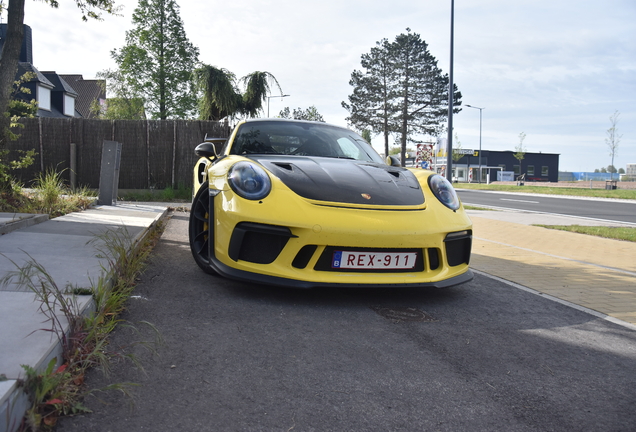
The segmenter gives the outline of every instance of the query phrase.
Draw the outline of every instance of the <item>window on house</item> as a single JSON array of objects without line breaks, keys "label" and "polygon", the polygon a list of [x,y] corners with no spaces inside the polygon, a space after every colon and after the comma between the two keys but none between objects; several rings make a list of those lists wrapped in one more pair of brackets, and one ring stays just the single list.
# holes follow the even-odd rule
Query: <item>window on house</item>
[{"label": "window on house", "polygon": [[503,169],[500,171],[506,171],[506,165],[504,164],[501,164],[497,165],[501,168]]},{"label": "window on house", "polygon": [[542,166],[541,175],[544,176],[548,176],[549,171],[548,166]]},{"label": "window on house", "polygon": [[73,117],[75,114],[75,98],[65,94],[64,97],[64,115]]},{"label": "window on house", "polygon": [[532,165],[528,165],[527,170],[528,177],[529,176],[534,176],[534,166]]},{"label": "window on house", "polygon": [[513,165],[513,170],[515,175],[519,175],[520,173],[520,166],[518,165]]},{"label": "window on house", "polygon": [[49,89],[38,84],[37,89],[37,95],[36,95],[38,103],[38,108],[51,111],[51,93]]}]

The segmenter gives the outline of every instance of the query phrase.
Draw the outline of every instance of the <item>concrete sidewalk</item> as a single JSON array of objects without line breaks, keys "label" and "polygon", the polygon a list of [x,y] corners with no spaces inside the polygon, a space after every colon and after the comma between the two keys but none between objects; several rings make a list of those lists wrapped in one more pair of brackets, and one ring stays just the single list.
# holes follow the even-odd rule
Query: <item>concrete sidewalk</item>
[{"label": "concrete sidewalk", "polygon": [[[80,288],[89,288],[105,274],[102,266],[108,266],[106,258],[97,257],[105,252],[99,236],[105,233],[110,236],[118,236],[132,246],[141,242],[151,228],[166,215],[168,206],[122,204],[115,206],[98,206],[82,212],[74,213],[51,220],[41,215],[0,214],[0,232],[7,233],[0,238],[0,278],[12,273],[29,261],[34,261],[43,267],[61,290],[69,285]],[[61,347],[54,333],[40,330],[50,328],[46,317],[39,310],[40,304],[36,301],[34,293],[12,283],[0,287],[0,374],[4,380],[0,380],[0,432],[15,430],[28,406],[28,400],[17,384],[17,380],[25,375],[21,365],[27,365],[42,371],[53,357],[61,358]],[[81,310],[92,307],[92,296],[78,296],[78,303]]]}]

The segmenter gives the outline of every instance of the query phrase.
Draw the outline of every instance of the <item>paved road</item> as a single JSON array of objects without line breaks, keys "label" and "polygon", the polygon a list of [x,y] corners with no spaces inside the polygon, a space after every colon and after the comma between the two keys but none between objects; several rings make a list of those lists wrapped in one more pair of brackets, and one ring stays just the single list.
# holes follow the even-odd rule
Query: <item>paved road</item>
[{"label": "paved road", "polygon": [[152,321],[166,340],[154,358],[140,347],[131,345],[140,336],[124,327],[117,331],[111,346],[125,353],[136,353],[145,365],[147,376],[125,362],[114,365],[110,380],[93,371],[87,379],[90,386],[103,386],[111,382],[138,382],[134,408],[119,393],[104,393],[87,401],[95,414],[62,420],[57,432],[86,431],[362,431],[469,431],[490,430],[523,431],[636,431],[636,332],[478,274],[470,284],[443,290],[291,290],[253,286],[203,274],[192,261],[186,238],[187,214],[177,213],[170,221],[124,317],[131,322]]},{"label": "paved road", "polygon": [[557,214],[614,221],[636,224],[636,202],[626,202],[619,200],[598,200],[582,198],[566,198],[554,196],[531,194],[504,193],[489,191],[462,190],[458,189],[458,194],[464,204],[475,205],[480,205]]}]

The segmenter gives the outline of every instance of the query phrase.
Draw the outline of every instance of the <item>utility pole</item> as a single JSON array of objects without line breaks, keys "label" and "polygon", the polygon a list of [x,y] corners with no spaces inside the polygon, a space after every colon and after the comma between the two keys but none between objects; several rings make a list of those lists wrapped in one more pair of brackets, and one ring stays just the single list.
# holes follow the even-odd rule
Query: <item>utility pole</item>
[{"label": "utility pole", "polygon": [[452,145],[453,121],[453,90],[454,86],[453,77],[454,41],[454,0],[451,0],[451,15],[450,38],[450,61],[449,84],[449,96],[448,119],[447,155],[446,172],[446,179],[452,183],[452,164],[453,160],[452,158],[453,154]]}]

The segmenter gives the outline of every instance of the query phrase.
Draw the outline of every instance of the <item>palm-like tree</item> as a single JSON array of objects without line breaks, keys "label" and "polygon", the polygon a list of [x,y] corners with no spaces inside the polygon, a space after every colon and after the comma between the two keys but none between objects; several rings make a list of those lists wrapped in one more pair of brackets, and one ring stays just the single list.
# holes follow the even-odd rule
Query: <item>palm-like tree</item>
[{"label": "palm-like tree", "polygon": [[255,118],[261,110],[273,82],[282,93],[279,83],[271,73],[256,71],[240,79],[245,88],[245,92],[241,94],[236,84],[236,76],[228,70],[204,64],[199,68],[195,70],[194,75],[197,88],[201,95],[199,102],[200,118],[202,119],[219,121],[226,117],[233,117],[239,115],[244,115]]},{"label": "palm-like tree", "polygon": [[194,71],[194,76],[197,89],[201,94],[199,101],[200,118],[206,120],[213,120],[218,121],[228,116],[231,116],[242,110],[242,100],[235,85],[236,79],[235,75],[227,69],[221,69],[208,65],[204,65]]},{"label": "palm-like tree", "polygon": [[277,80],[271,73],[264,71],[256,71],[243,77],[241,80],[245,87],[245,92],[243,96],[244,108],[244,114],[248,115],[255,118],[262,109],[263,102],[265,102],[267,96],[270,92],[270,87],[272,83],[275,84],[282,95],[282,90]]}]

